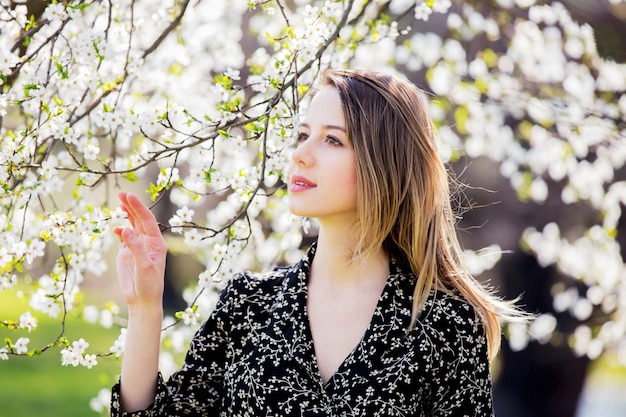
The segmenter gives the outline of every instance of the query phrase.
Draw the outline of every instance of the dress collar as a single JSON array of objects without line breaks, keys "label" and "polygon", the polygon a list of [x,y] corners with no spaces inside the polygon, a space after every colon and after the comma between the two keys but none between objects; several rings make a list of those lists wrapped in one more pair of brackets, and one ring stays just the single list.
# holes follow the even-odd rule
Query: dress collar
[{"label": "dress collar", "polygon": [[[390,272],[385,286],[380,296],[369,325],[362,338],[324,387],[331,390],[335,379],[345,374],[368,372],[380,362],[388,351],[406,343],[406,331],[410,325],[413,294],[416,279],[412,273],[404,271],[395,260],[390,260],[389,268]],[[287,269],[276,299],[270,310],[278,322],[282,323],[284,334],[293,336],[293,340],[306,341],[290,348],[296,361],[310,377],[322,383],[316,363],[313,342],[308,321],[306,309],[310,268],[317,246],[316,241],[308,249],[301,260]]]}]

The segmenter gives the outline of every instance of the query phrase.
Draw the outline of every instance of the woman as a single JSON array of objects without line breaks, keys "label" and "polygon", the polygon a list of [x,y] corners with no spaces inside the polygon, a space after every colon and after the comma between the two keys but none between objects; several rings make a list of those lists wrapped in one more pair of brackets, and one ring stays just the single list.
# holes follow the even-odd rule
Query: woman
[{"label": "woman", "polygon": [[298,133],[299,145],[293,153],[288,176],[290,210],[297,215],[315,218],[319,225],[319,237],[299,263],[260,275],[245,273],[234,277],[221,294],[217,307],[193,339],[183,367],[165,383],[158,372],[159,333],[163,315],[161,302],[166,248],[153,215],[135,196],[121,192],[119,197],[133,227],[115,229],[121,243],[117,268],[129,315],[121,377],[113,391],[111,415],[170,416],[492,416],[490,362],[500,347],[500,320],[516,319],[522,315],[510,304],[491,295],[464,269],[455,232],[446,170],[436,152],[435,133],[427,112],[427,97],[413,85],[392,76],[362,71],[328,70],[315,94]]}]

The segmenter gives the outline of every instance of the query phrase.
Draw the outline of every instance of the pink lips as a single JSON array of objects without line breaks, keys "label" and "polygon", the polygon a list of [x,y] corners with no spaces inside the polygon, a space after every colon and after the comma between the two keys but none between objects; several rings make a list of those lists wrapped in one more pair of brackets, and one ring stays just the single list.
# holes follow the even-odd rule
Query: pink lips
[{"label": "pink lips", "polygon": [[305,177],[297,175],[293,175],[291,178],[289,191],[293,192],[304,191],[312,188],[317,185]]}]

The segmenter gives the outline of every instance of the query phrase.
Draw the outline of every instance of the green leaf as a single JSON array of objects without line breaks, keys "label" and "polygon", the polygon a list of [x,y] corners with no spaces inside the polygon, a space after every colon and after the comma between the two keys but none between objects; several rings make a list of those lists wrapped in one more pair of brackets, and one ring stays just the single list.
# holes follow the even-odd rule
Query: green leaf
[{"label": "green leaf", "polygon": [[132,171],[125,174],[124,175],[125,178],[129,181],[133,183],[135,183],[139,181],[139,179],[137,175],[136,176],[136,172]]},{"label": "green leaf", "polygon": [[149,190],[146,190],[146,193],[151,195],[150,197],[152,201],[156,201],[157,198],[159,194],[163,189],[163,188],[153,183],[150,183]]},{"label": "green leaf", "polygon": [[530,121],[525,120],[520,123],[518,127],[521,137],[525,139],[530,140],[533,125]]},{"label": "green leaf", "polygon": [[67,69],[60,63],[57,62],[56,64],[56,68],[61,77],[61,79],[68,79],[69,77]]},{"label": "green leaf", "polygon": [[469,117],[469,113],[466,106],[462,104],[462,106],[457,107],[454,113],[455,123],[456,123],[456,127],[459,133],[463,134],[467,134],[466,123]]},{"label": "green leaf", "polygon": [[69,340],[68,338],[63,336],[64,337],[60,337],[58,341],[59,343],[60,344],[66,347],[69,347],[70,345]]},{"label": "green leaf", "polygon": [[482,58],[487,66],[491,68],[495,67],[498,63],[498,56],[492,49],[488,48],[484,50],[482,54]]},{"label": "green leaf", "polygon": [[205,175],[205,180],[207,183],[211,183],[212,181],[212,173],[216,172],[217,170],[213,168],[208,169],[210,170],[205,170],[203,171]]}]

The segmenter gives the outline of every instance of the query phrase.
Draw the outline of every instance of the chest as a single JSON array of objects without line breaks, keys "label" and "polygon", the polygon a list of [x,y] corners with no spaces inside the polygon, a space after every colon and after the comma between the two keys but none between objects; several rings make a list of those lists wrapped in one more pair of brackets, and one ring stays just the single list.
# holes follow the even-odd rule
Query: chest
[{"label": "chest", "polygon": [[[247,317],[248,326],[233,338],[230,350],[229,365],[224,376],[224,415],[237,415],[242,409],[255,411],[250,415],[289,416],[417,416],[423,403],[420,399],[427,390],[429,380],[424,371],[431,358],[422,354],[432,349],[419,349],[415,342],[391,335],[403,335],[403,330],[383,320],[375,312],[375,302],[368,315],[357,306],[352,309],[329,305],[317,312],[309,312],[313,319],[307,320],[307,301],[304,297],[295,302],[287,303],[270,313]],[[329,351],[320,352],[315,343],[325,340],[329,343],[325,346],[342,348],[341,354],[334,355]],[[317,332],[318,338],[314,344],[315,325],[333,324],[331,332]],[[330,364],[328,378],[324,380],[322,366]],[[320,361],[321,355],[329,353],[326,362]]]},{"label": "chest", "polygon": [[312,341],[314,348],[316,363],[322,380],[325,384],[362,340],[370,324],[380,295],[379,291],[364,292],[359,294],[335,294],[331,292],[317,291],[312,287],[308,293],[306,319],[308,320]]}]

